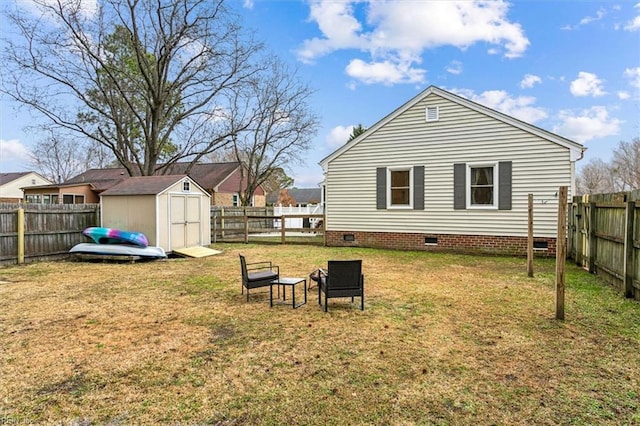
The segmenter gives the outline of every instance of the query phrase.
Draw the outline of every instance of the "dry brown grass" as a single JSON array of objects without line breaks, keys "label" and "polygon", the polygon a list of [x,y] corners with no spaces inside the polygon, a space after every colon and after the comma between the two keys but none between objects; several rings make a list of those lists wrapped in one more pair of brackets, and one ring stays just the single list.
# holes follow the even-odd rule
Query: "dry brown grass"
[{"label": "dry brown grass", "polygon": [[[619,297],[592,276],[569,265],[566,322],[554,321],[554,263],[550,260],[536,261],[536,279],[527,279],[523,259],[298,246],[238,245],[216,245],[224,254],[202,259],[176,259],[160,262],[124,264],[70,262],[44,263],[0,269],[0,340],[0,423],[18,422],[84,424],[385,424],[639,424],[640,418],[640,304]],[[284,276],[304,276],[328,259],[363,258],[366,281],[365,312],[345,301],[332,301],[327,315],[317,306],[317,293],[311,291],[308,305],[296,310],[281,306],[269,308],[268,291],[256,292],[248,304],[240,293],[238,252],[252,261],[270,259],[279,265]]]}]

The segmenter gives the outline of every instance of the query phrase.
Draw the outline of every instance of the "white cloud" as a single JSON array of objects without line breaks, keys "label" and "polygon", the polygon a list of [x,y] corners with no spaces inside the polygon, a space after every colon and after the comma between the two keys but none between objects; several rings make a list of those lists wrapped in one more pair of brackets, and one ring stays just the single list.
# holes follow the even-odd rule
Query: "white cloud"
[{"label": "white cloud", "polygon": [[[637,15],[637,16],[627,23],[623,28],[627,31],[635,31],[640,30],[640,15]],[[636,9],[640,10],[640,3],[637,3],[634,7],[634,9]]]},{"label": "white cloud", "polygon": [[597,21],[601,20],[606,14],[606,11],[603,9],[599,9],[596,13],[596,17],[589,16],[586,17],[582,19],[581,18],[580,25],[584,25]]},{"label": "white cloud", "polygon": [[95,16],[99,9],[97,0],[79,0],[79,2],[58,2],[58,0],[41,0],[37,3],[32,0],[24,0],[19,4],[22,6],[26,6],[33,14],[41,14],[45,17],[51,18],[53,15],[47,8],[55,8],[59,7],[59,3],[63,5],[61,6],[68,11],[72,10],[76,10],[80,12],[80,14],[87,18],[91,18]]},{"label": "white cloud", "polygon": [[574,30],[582,26],[590,24],[590,23],[598,21],[602,19],[606,16],[606,10],[601,8],[597,11],[595,16],[587,16],[581,19],[578,24],[574,25],[567,24],[560,29],[564,30]]},{"label": "white cloud", "polygon": [[17,163],[31,160],[30,154],[30,150],[23,144],[19,140],[15,139],[7,140],[0,139],[0,160],[4,162]]},{"label": "white cloud", "polygon": [[332,148],[336,148],[342,146],[348,141],[351,134],[353,130],[354,125],[342,126],[340,125],[333,128],[326,137],[326,142],[328,146]]},{"label": "white cloud", "polygon": [[254,1],[252,0],[243,0],[243,6],[245,9],[249,9],[249,10],[253,9],[254,5]]},{"label": "white cloud", "polygon": [[424,82],[425,70],[417,68],[412,68],[408,62],[402,63],[395,63],[391,61],[374,62],[366,63],[359,59],[354,59],[346,66],[346,74],[367,84],[372,84],[381,83],[386,85],[390,85],[400,83],[420,83]]},{"label": "white cloud", "polygon": [[626,100],[630,98],[631,96],[628,92],[624,91],[619,91],[617,94],[619,99],[624,100]]},{"label": "white cloud", "polygon": [[536,84],[538,84],[542,82],[541,78],[538,76],[530,74],[526,74],[523,79],[520,83],[520,87],[523,88],[531,88]]},{"label": "white cloud", "polygon": [[596,74],[585,72],[579,72],[578,78],[570,83],[570,92],[575,96],[591,96],[595,97],[602,96],[606,94],[603,89],[602,86],[603,81],[598,78]]},{"label": "white cloud", "polygon": [[629,68],[625,69],[624,73],[624,77],[630,80],[630,84],[634,87],[640,89],[640,67],[635,67],[637,68]]},{"label": "white cloud", "polygon": [[597,138],[601,138],[618,134],[620,130],[620,126],[623,122],[620,120],[609,116],[607,109],[602,106],[594,106],[587,110],[581,111],[576,115],[570,111],[561,111],[559,116],[562,123],[554,127],[554,132],[581,143]]},{"label": "white cloud", "polygon": [[507,92],[498,90],[486,91],[480,94],[475,94],[473,91],[464,89],[454,89],[452,91],[475,102],[496,110],[513,117],[532,124],[544,119],[548,116],[544,109],[533,106],[537,98],[523,96],[512,98]]},{"label": "white cloud", "polygon": [[459,75],[462,73],[463,67],[461,62],[460,61],[456,61],[454,60],[447,66],[446,71],[450,73],[455,75]]},{"label": "white cloud", "polygon": [[[507,15],[509,4],[504,1],[445,1],[423,2],[359,0],[340,1],[330,0],[311,0],[309,21],[316,22],[321,32],[322,36],[305,40],[298,51],[298,58],[304,62],[312,62],[319,57],[341,49],[354,49],[370,54],[370,62],[354,59],[350,62],[351,70],[356,76],[361,74],[365,81],[372,81],[371,74],[375,74],[374,81],[389,84],[415,82],[424,71],[414,67],[414,63],[419,63],[423,50],[450,45],[464,50],[477,43],[488,44],[487,50],[502,52],[505,57],[512,58],[522,56],[530,44],[521,26],[508,20]],[[387,69],[389,80],[382,79],[380,68]],[[397,72],[405,72],[406,76],[398,76]]]}]

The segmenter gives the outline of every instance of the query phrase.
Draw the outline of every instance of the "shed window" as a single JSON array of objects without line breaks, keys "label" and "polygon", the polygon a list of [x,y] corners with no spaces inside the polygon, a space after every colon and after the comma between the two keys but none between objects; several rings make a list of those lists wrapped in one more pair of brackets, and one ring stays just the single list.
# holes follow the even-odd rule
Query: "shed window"
[{"label": "shed window", "polygon": [[184,181],[183,184],[183,192],[190,192],[190,182],[188,181]]}]

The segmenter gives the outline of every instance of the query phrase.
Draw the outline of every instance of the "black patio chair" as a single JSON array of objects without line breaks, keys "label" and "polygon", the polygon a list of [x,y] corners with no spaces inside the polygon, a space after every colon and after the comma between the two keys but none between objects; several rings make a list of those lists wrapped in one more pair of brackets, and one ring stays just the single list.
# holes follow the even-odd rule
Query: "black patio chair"
[{"label": "black patio chair", "polygon": [[242,275],[242,291],[243,295],[246,287],[247,295],[247,303],[249,300],[249,290],[270,285],[272,281],[279,279],[279,267],[275,265],[270,261],[247,263],[245,258],[243,255],[239,255]]},{"label": "black patio chair", "polygon": [[328,299],[332,298],[351,297],[351,302],[354,303],[354,297],[360,297],[360,309],[364,311],[364,276],[362,273],[362,260],[350,260],[346,261],[328,261],[328,271],[320,270],[325,276],[320,278],[318,284],[318,302],[321,306],[321,294],[324,293],[324,311],[327,312],[328,308]]}]

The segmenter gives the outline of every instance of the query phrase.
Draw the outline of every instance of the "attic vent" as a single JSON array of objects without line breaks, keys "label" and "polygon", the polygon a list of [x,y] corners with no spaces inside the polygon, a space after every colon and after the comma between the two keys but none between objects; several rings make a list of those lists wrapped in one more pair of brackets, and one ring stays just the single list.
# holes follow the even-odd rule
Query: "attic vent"
[{"label": "attic vent", "polygon": [[427,107],[426,110],[426,120],[427,122],[434,121],[438,121],[439,119],[439,109],[436,105],[435,107]]}]

